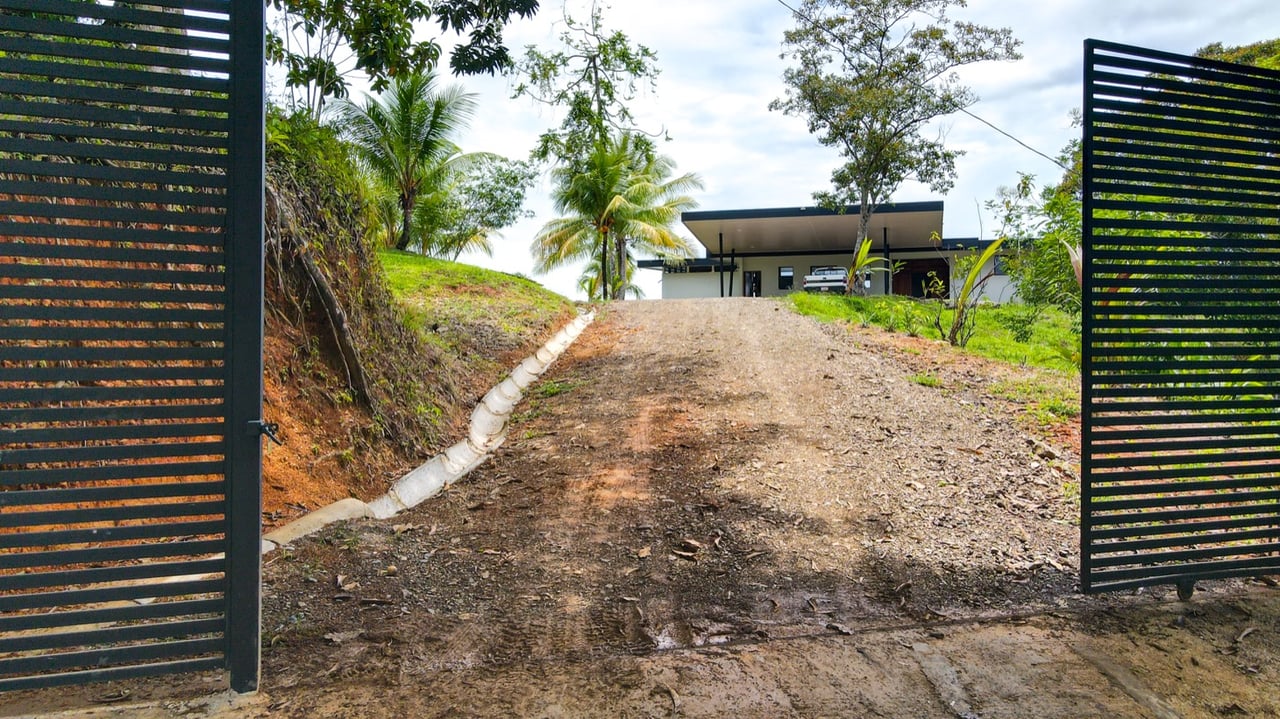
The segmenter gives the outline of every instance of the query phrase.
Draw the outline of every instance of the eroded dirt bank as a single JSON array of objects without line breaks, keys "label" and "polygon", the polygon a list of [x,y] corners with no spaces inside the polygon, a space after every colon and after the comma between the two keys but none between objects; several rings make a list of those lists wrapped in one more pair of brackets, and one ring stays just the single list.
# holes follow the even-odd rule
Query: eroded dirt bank
[{"label": "eroded dirt bank", "polygon": [[1216,582],[1186,605],[1164,589],[1084,599],[1077,593],[1073,450],[1032,441],[972,368],[936,365],[937,388],[912,379],[929,358],[897,356],[837,327],[824,327],[767,300],[633,302],[608,309],[532,393],[499,455],[445,494],[389,522],[342,525],[268,558],[263,697],[243,714],[263,716],[394,717],[888,716],[893,717],[1278,716],[1280,593],[1257,584]]}]

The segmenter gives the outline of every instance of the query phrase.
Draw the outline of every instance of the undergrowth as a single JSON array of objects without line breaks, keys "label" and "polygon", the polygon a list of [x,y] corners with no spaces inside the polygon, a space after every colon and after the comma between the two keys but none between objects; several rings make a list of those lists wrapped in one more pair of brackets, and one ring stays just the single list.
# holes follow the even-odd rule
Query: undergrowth
[{"label": "undergrowth", "polygon": [[[308,368],[318,361],[326,363],[350,385],[353,371],[363,371],[368,385],[371,422],[363,431],[362,442],[389,441],[410,455],[420,455],[437,447],[444,438],[441,419],[459,400],[456,375],[446,358],[407,326],[387,284],[368,238],[369,206],[364,185],[350,157],[331,129],[319,126],[307,118],[273,111],[268,116],[266,233],[267,237],[266,301],[269,313],[268,332],[287,327],[296,350],[290,366],[276,369],[284,380],[295,374],[304,384],[315,380]],[[304,266],[304,252],[316,263],[341,307],[346,328],[359,351],[359,369],[337,351],[340,331],[321,304],[320,287]]]}]

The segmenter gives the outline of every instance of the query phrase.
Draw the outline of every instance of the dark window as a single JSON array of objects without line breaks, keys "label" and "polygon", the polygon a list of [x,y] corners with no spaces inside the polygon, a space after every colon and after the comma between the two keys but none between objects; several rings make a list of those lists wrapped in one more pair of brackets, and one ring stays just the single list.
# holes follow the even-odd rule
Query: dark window
[{"label": "dark window", "polygon": [[784,266],[779,268],[779,273],[778,284],[779,290],[789,290],[793,289],[794,283],[794,269],[790,266]]}]

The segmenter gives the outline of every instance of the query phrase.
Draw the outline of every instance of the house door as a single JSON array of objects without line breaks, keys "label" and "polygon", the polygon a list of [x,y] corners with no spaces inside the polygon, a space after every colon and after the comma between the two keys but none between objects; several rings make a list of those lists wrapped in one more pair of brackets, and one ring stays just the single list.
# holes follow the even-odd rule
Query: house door
[{"label": "house door", "polygon": [[931,273],[942,281],[942,297],[948,296],[950,269],[945,259],[929,259],[925,260],[906,260],[893,277],[893,294],[922,298],[928,296],[927,289],[932,280]]},{"label": "house door", "polygon": [[745,271],[743,283],[743,296],[752,297],[759,297],[761,293],[762,274],[761,271]]}]

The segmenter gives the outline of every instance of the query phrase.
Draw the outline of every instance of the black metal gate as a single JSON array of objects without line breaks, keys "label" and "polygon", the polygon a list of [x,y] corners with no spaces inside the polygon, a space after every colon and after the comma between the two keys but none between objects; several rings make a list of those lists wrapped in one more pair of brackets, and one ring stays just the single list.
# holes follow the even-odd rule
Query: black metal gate
[{"label": "black metal gate", "polygon": [[1196,580],[1280,572],[1280,72],[1094,41],[1086,41],[1083,167],[1083,404],[1081,589],[1088,592],[1162,583],[1174,583],[1185,598]]},{"label": "black metal gate", "polygon": [[257,688],[259,641],[263,127],[263,2],[259,0],[150,0],[107,4],[93,0],[0,0],[0,689],[5,690],[200,669],[227,668],[235,691]]}]

